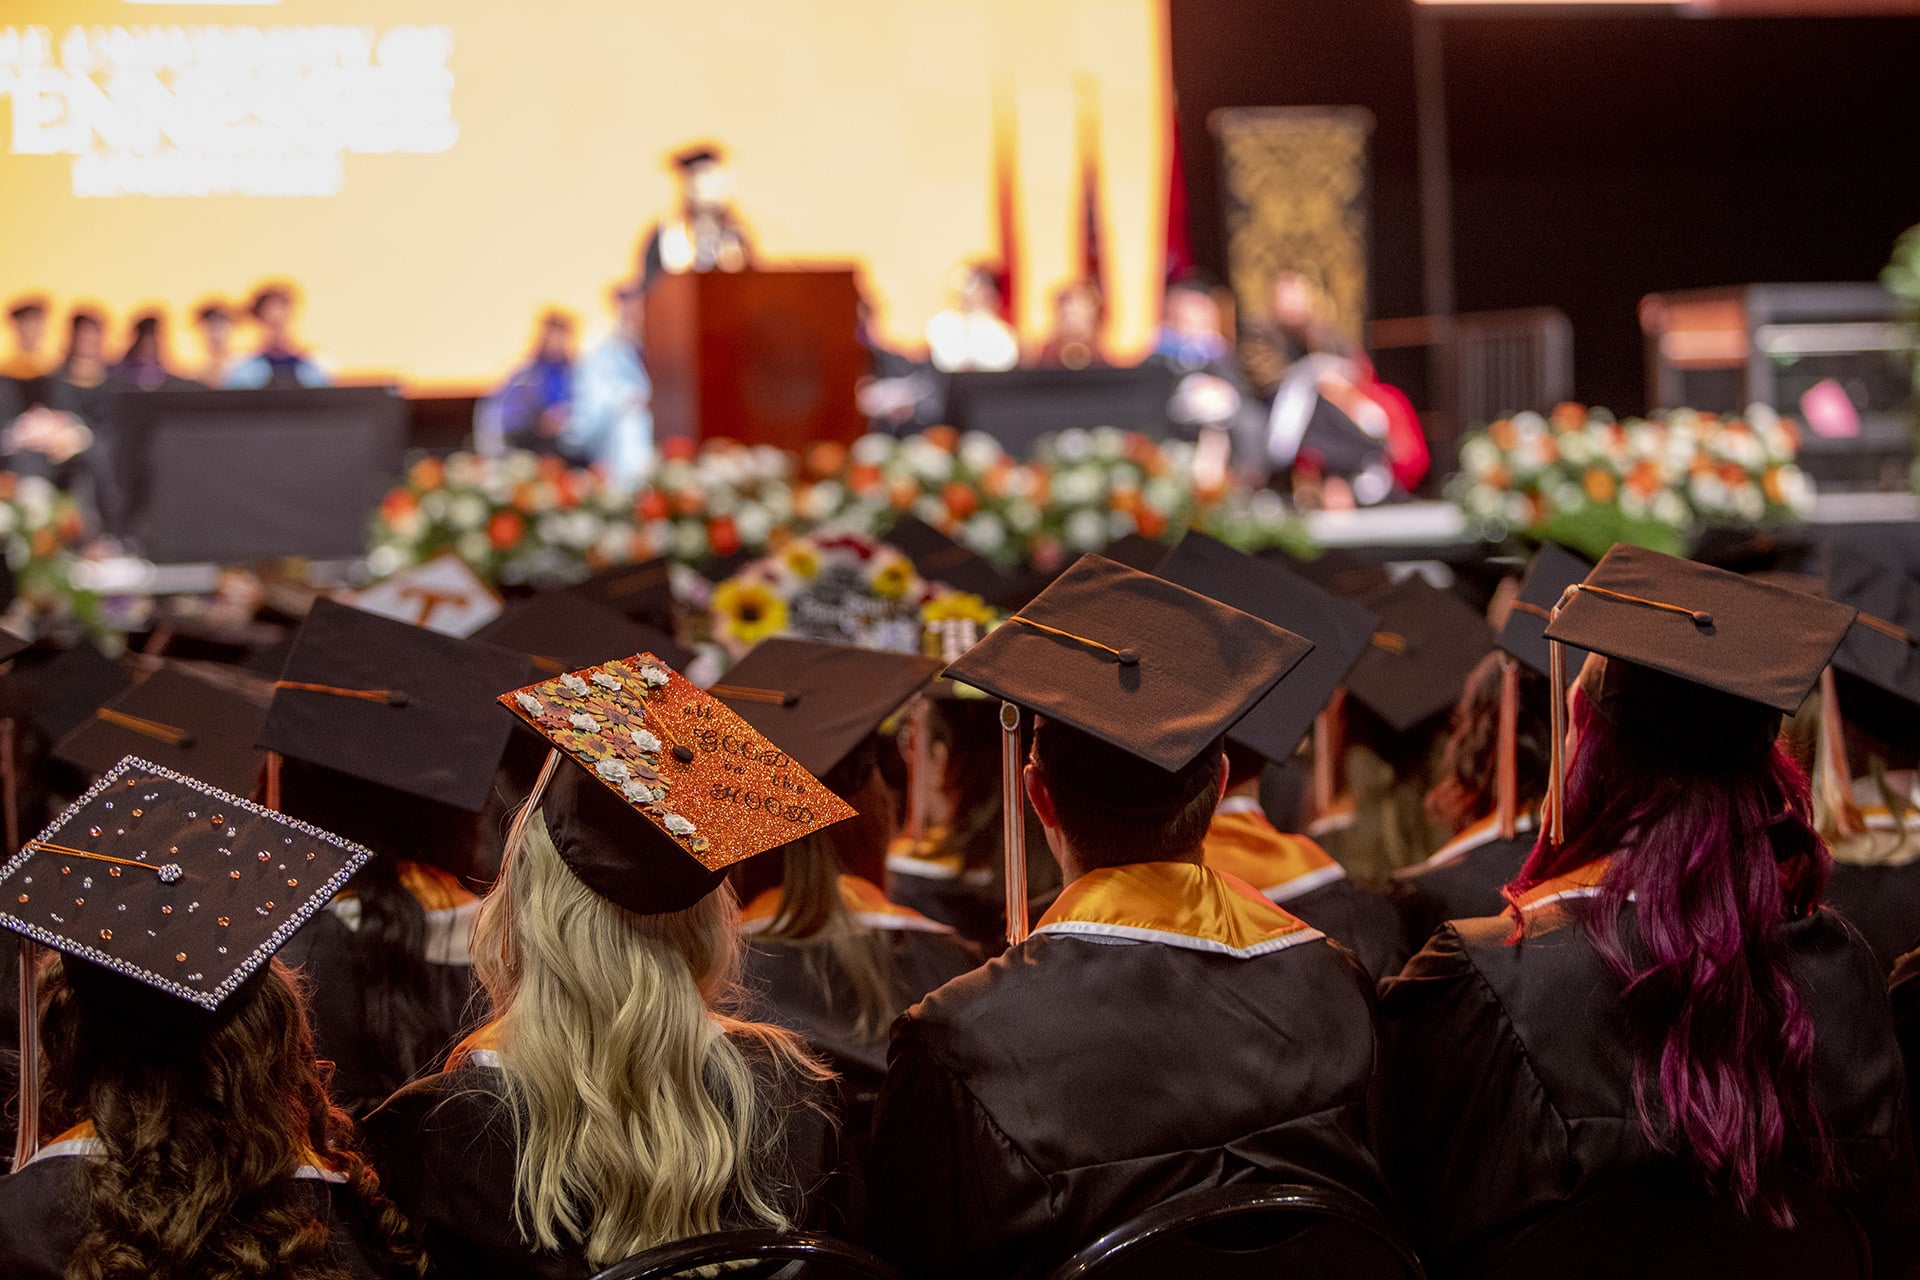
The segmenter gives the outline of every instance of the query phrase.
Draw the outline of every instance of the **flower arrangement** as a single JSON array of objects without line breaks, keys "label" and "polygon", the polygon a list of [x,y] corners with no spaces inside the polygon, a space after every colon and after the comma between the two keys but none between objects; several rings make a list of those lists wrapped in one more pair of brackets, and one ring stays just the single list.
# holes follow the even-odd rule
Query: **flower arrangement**
[{"label": "flower arrangement", "polygon": [[1453,480],[1449,494],[1485,539],[1499,541],[1512,532],[1563,543],[1596,558],[1618,540],[1681,554],[1694,530],[1707,525],[1754,526],[1802,517],[1811,509],[1812,484],[1796,465],[1798,434],[1793,424],[1761,405],[1750,408],[1744,418],[1726,418],[1686,410],[1619,423],[1603,410],[1563,404],[1548,417],[1524,413],[1495,423],[1461,443],[1461,473]]},{"label": "flower arrangement", "polygon": [[15,597],[4,623],[29,638],[71,622],[98,632],[100,601],[93,592],[74,586],[74,570],[84,532],[84,521],[75,499],[41,476],[0,472],[0,544],[13,577]]},{"label": "flower arrangement", "polygon": [[923,580],[899,550],[862,535],[835,534],[788,540],[777,553],[750,564],[714,588],[710,608],[711,638],[735,658],[764,638],[780,634],[905,652],[919,649],[925,625],[923,614],[929,607],[953,611],[951,596]]}]

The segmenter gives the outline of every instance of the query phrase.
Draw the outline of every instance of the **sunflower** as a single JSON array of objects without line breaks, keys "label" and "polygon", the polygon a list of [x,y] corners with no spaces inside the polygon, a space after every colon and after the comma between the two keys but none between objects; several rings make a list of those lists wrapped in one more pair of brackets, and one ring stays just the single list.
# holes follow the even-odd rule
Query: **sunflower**
[{"label": "sunflower", "polygon": [[937,596],[922,607],[921,618],[923,623],[930,624],[951,620],[969,620],[986,627],[995,621],[995,612],[980,595],[950,590]]},{"label": "sunflower", "polygon": [[784,631],[788,618],[787,604],[769,585],[756,581],[730,578],[715,588],[711,605],[714,616],[719,620],[726,635],[749,645]]},{"label": "sunflower", "polygon": [[905,598],[913,587],[915,574],[912,563],[904,557],[895,555],[878,558],[870,570],[868,581],[871,589],[878,598],[889,600],[900,600]]},{"label": "sunflower", "polygon": [[780,559],[787,572],[799,580],[810,581],[819,575],[821,567],[821,558],[818,547],[810,541],[802,539],[792,542],[781,554]]}]

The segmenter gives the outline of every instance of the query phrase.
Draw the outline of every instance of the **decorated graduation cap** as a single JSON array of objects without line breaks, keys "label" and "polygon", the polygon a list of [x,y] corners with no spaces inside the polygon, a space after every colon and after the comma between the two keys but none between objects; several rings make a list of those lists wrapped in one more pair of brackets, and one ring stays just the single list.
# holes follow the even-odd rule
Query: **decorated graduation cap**
[{"label": "decorated graduation cap", "polygon": [[1007,860],[1009,942],[1026,937],[1024,821],[1020,771],[1019,710],[1020,706],[1099,739],[1166,773],[1183,770],[1253,708],[1313,647],[1302,637],[1170,582],[1095,555],[1084,556],[1031,602],[946,669],[946,676],[1002,699],[1004,835]]},{"label": "decorated graduation cap", "polygon": [[817,778],[827,776],[939,672],[941,663],[931,658],[778,636],[761,642],[708,691]]},{"label": "decorated graduation cap", "polygon": [[469,812],[482,811],[512,728],[493,708],[498,690],[524,683],[534,672],[528,657],[513,650],[439,634],[321,599],[309,614],[288,657],[257,741],[262,748],[355,778]]},{"label": "decorated graduation cap", "polygon": [[1492,647],[1493,635],[1483,618],[1456,595],[1433,586],[1416,573],[1370,598],[1367,603],[1380,617],[1380,628],[1348,677],[1348,692],[1397,732],[1405,733],[1455,706],[1467,676]]},{"label": "decorated graduation cap", "polygon": [[1226,734],[1229,740],[1277,763],[1289,759],[1313,725],[1316,717],[1369,646],[1379,625],[1376,616],[1357,605],[1341,600],[1279,564],[1250,557],[1205,534],[1190,531],[1159,565],[1158,576],[1305,637],[1313,646],[1281,682]]},{"label": "decorated graduation cap", "polygon": [[342,602],[372,613],[456,637],[469,637],[500,615],[503,607],[499,597],[460,556],[446,552],[340,597]]},{"label": "decorated graduation cap", "polygon": [[474,638],[528,655],[539,673],[553,675],[643,652],[652,652],[673,667],[684,665],[689,656],[669,635],[581,595],[563,591],[545,592],[510,606],[500,617],[476,633]]},{"label": "decorated graduation cap", "polygon": [[229,791],[249,793],[258,779],[264,757],[254,744],[266,715],[266,704],[167,664],[112,698],[55,745],[54,756],[96,778],[132,755]]},{"label": "decorated graduation cap", "polygon": [[[0,925],[30,944],[43,945],[135,980],[210,1011],[216,1010],[334,895],[371,854],[368,850],[174,771],[129,755],[0,868]],[[19,1159],[30,1156],[39,1136],[35,1071],[21,1072]],[[25,1061],[36,1058],[37,1001],[22,1005],[21,1044]],[[22,952],[22,971],[34,971],[30,945]]]},{"label": "decorated graduation cap", "polygon": [[957,590],[977,595],[992,603],[1003,603],[1016,587],[1013,580],[976,552],[916,517],[904,516],[892,526],[884,540],[908,557],[918,574],[927,581],[943,583]]},{"label": "decorated graduation cap", "polygon": [[626,910],[650,915],[684,910],[718,887],[730,866],[852,816],[855,812],[788,754],[730,709],[649,653],[599,664],[500,695],[498,700],[554,747],[527,809],[540,808],[561,859],[589,889]]},{"label": "decorated graduation cap", "polygon": [[[1505,620],[1495,635],[1495,645],[1502,653],[1495,758],[1496,826],[1502,839],[1512,839],[1518,832],[1517,748],[1521,666],[1549,679],[1551,672],[1551,643],[1544,634],[1553,609],[1568,587],[1586,578],[1593,565],[1555,543],[1544,543],[1530,560]],[[1585,651],[1571,650],[1567,659],[1575,664],[1585,661]]]},{"label": "decorated graduation cap", "polygon": [[645,561],[614,566],[600,571],[565,590],[637,621],[664,628],[671,626],[674,613],[671,563],[662,557]]},{"label": "decorated graduation cap", "polygon": [[1681,769],[1733,764],[1764,752],[1777,737],[1781,716],[1799,709],[1855,619],[1855,608],[1646,549],[1616,544],[1584,581],[1568,588],[1545,633],[1555,643],[1552,760],[1548,811],[1550,839],[1561,839],[1564,719],[1565,646],[1576,646],[1608,658],[1606,676],[1595,700],[1597,710],[1634,739],[1637,749],[1655,752]]}]

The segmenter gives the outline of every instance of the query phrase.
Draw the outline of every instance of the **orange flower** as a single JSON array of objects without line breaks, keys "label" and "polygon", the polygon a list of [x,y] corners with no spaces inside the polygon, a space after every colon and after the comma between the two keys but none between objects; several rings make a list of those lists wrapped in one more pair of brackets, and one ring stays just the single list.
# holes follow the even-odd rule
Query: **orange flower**
[{"label": "orange flower", "polygon": [[918,495],[919,489],[915,482],[906,478],[898,478],[891,484],[889,492],[890,503],[896,510],[905,510],[911,506]]},{"label": "orange flower", "polygon": [[688,461],[694,458],[698,450],[699,442],[687,437],[671,437],[659,442],[658,447],[663,458],[669,461]]},{"label": "orange flower", "polygon": [[689,487],[675,493],[672,498],[672,507],[676,514],[683,516],[692,516],[698,514],[704,505],[704,496],[698,488]]},{"label": "orange flower", "polygon": [[564,471],[552,481],[556,494],[556,504],[559,509],[564,510],[570,509],[578,505],[583,495],[580,481],[576,473]]},{"label": "orange flower", "polygon": [[18,479],[17,474],[10,472],[0,472],[0,501],[12,501],[17,491]]},{"label": "orange flower", "polygon": [[1555,429],[1561,431],[1579,429],[1587,420],[1589,415],[1586,407],[1575,402],[1563,402],[1554,408],[1550,416],[1550,422]]},{"label": "orange flower", "polygon": [[1160,539],[1166,531],[1168,522],[1164,515],[1150,507],[1141,506],[1135,516],[1139,534],[1151,539]]},{"label": "orange flower", "polygon": [[1653,463],[1644,461],[1637,464],[1629,473],[1625,481],[1627,488],[1644,497],[1650,497],[1663,487],[1659,470]]},{"label": "orange flower", "polygon": [[488,522],[487,533],[490,544],[497,549],[504,550],[516,544],[525,533],[526,523],[522,517],[511,511],[502,511],[495,514]]},{"label": "orange flower", "polygon": [[736,527],[730,517],[717,516],[709,521],[708,528],[709,541],[713,553],[721,556],[730,555],[739,549],[740,543]]},{"label": "orange flower", "polygon": [[[418,503],[411,493],[405,490],[393,490],[386,495],[381,504],[381,512],[383,520],[392,523],[409,515],[417,509]],[[0,497],[11,497],[11,492],[13,478],[10,474],[4,477],[4,488],[8,492],[0,493]]]},{"label": "orange flower", "polygon": [[527,513],[534,511],[536,504],[536,492],[533,484],[522,484],[515,487],[511,505],[520,512]]},{"label": "orange flower", "polygon": [[805,471],[809,478],[823,478],[837,473],[845,466],[848,456],[848,448],[838,441],[817,441],[808,447],[804,456]]},{"label": "orange flower", "polygon": [[1729,462],[1722,465],[1719,469],[1721,480],[1730,488],[1738,486],[1748,481],[1749,477],[1747,471],[1736,463]]},{"label": "orange flower", "polygon": [[1778,505],[1785,504],[1786,498],[1781,479],[1781,467],[1770,467],[1762,474],[1761,487],[1769,502]]},{"label": "orange flower", "polygon": [[409,471],[409,482],[414,489],[426,491],[443,487],[445,482],[445,469],[441,459],[429,457],[418,460]]},{"label": "orange flower", "polygon": [[1503,450],[1510,450],[1517,441],[1516,429],[1510,419],[1502,419],[1491,423],[1487,429],[1487,436],[1492,443]]},{"label": "orange flower", "polygon": [[61,512],[56,523],[58,534],[63,541],[70,543],[78,542],[84,532],[84,523],[76,506],[68,505]]},{"label": "orange flower", "polygon": [[941,425],[929,428],[922,434],[925,440],[950,453],[957,449],[958,433],[956,429],[950,426]]},{"label": "orange flower", "polygon": [[1590,500],[1597,502],[1607,502],[1613,499],[1617,491],[1617,487],[1612,475],[1600,468],[1590,468],[1583,477],[1583,488]]},{"label": "orange flower", "polygon": [[57,547],[57,540],[51,528],[43,528],[36,531],[32,536],[30,543],[32,554],[37,557],[45,557],[51,555]]},{"label": "orange flower", "polygon": [[848,478],[848,483],[855,493],[863,494],[869,492],[882,482],[882,473],[879,467],[871,464],[860,464],[853,467]]},{"label": "orange flower", "polygon": [[669,505],[665,497],[659,490],[649,488],[637,501],[636,508],[641,519],[651,522],[668,519],[670,513]]},{"label": "orange flower", "polygon": [[942,498],[949,511],[956,520],[964,520],[976,511],[979,505],[978,494],[969,486],[956,482],[950,482],[942,489]]},{"label": "orange flower", "polygon": [[568,469],[561,459],[552,455],[542,455],[537,461],[537,474],[543,479],[553,482],[566,473]]}]

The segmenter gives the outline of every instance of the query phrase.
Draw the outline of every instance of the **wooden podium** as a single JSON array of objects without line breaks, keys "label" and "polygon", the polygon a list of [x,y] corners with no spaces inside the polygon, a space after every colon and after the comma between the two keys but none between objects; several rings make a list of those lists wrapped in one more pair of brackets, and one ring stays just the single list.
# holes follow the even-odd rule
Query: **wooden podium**
[{"label": "wooden podium", "polygon": [[858,298],[852,270],[777,270],[669,275],[656,280],[645,301],[644,358],[653,387],[652,404],[656,439],[721,437],[797,451],[818,440],[852,441],[866,429],[855,403],[855,382],[868,370],[868,356],[858,340]]}]

